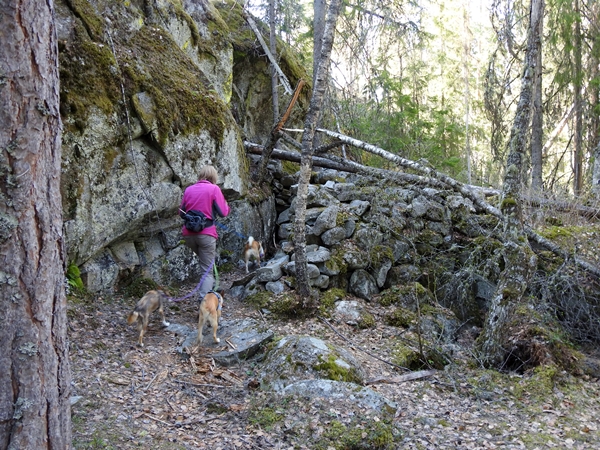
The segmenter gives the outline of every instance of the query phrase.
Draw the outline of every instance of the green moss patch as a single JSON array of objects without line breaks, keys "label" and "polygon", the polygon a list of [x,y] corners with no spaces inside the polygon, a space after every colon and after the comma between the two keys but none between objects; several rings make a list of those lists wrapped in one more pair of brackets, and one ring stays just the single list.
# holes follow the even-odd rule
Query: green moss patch
[{"label": "green moss patch", "polygon": [[433,297],[430,291],[418,282],[414,282],[406,285],[402,285],[394,286],[382,292],[379,298],[379,303],[383,306],[388,306],[398,304],[415,309],[415,308],[410,305],[416,306],[416,300],[418,300],[421,307],[426,304],[431,303]]}]

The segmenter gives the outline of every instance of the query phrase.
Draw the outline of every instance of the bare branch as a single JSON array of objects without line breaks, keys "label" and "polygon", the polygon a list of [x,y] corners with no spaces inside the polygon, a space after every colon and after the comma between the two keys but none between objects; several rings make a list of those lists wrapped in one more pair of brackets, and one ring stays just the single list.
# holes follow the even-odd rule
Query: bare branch
[{"label": "bare branch", "polygon": [[257,37],[265,53],[269,59],[271,63],[279,75],[281,81],[285,89],[287,94],[292,94],[292,89],[290,84],[286,76],[281,69],[270,51],[268,46],[264,40],[256,24],[250,15],[244,9],[243,14],[245,19]]}]

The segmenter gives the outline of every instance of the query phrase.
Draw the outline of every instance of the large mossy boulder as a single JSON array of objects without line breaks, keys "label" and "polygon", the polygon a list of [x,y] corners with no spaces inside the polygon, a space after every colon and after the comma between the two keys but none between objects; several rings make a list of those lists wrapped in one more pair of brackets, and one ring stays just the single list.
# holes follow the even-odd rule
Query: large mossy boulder
[{"label": "large mossy boulder", "polygon": [[280,339],[268,353],[263,363],[262,369],[263,373],[261,378],[264,384],[275,390],[281,390],[295,381],[320,379],[349,382],[361,384],[364,380],[364,374],[360,366],[352,354],[345,349],[323,341],[317,338],[306,336],[295,336],[291,335]]}]

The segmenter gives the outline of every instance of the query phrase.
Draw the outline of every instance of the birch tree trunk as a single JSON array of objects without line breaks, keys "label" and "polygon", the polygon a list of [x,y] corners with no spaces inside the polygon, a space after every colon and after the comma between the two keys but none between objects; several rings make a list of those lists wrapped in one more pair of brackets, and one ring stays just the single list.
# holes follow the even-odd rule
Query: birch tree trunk
[{"label": "birch tree trunk", "polygon": [[341,5],[341,0],[332,0],[328,12],[324,30],[321,48],[314,80],[313,92],[305,121],[305,125],[302,140],[300,171],[296,204],[294,232],[296,279],[297,283],[297,293],[302,298],[305,305],[310,308],[317,307],[310,293],[310,288],[307,273],[305,221],[306,213],[306,203],[312,165],[314,139],[328,79],[331,54],[335,33],[335,28]]},{"label": "birch tree trunk", "polygon": [[539,46],[539,23],[543,16],[543,0],[531,0],[528,42],[520,96],[511,132],[501,206],[501,210],[505,218],[504,234],[505,242],[501,256],[504,269],[501,274],[487,315],[484,328],[477,342],[482,362],[489,366],[517,368],[534,359],[531,336],[522,330],[528,330],[531,322],[524,294],[534,273],[537,263],[537,258],[528,243],[522,221],[522,204],[521,193],[524,168],[526,140],[530,122],[533,86],[533,79]]},{"label": "birch tree trunk", "polygon": [[59,111],[58,56],[53,1],[8,0],[0,3],[0,35],[3,39],[0,60],[0,170],[2,174],[0,188],[0,438],[0,449],[71,449],[70,388],[71,379],[68,350],[62,226],[62,211],[60,190],[61,148],[61,121]]}]

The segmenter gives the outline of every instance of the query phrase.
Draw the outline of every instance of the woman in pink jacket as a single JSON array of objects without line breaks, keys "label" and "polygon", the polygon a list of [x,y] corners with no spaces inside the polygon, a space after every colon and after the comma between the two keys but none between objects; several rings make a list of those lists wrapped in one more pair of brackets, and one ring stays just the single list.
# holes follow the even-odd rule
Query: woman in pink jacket
[{"label": "woman in pink jacket", "polygon": [[230,213],[230,209],[220,189],[217,185],[218,177],[216,169],[211,164],[201,168],[199,174],[199,181],[185,189],[180,207],[180,215],[192,210],[201,211],[207,218],[211,220],[210,225],[198,232],[191,232],[183,225],[182,232],[186,245],[191,248],[198,257],[200,262],[200,273],[204,279],[199,291],[199,301],[203,299],[207,292],[214,288],[214,280],[212,267],[216,256],[216,241],[218,237],[217,231],[213,221],[217,216],[224,217]]}]

